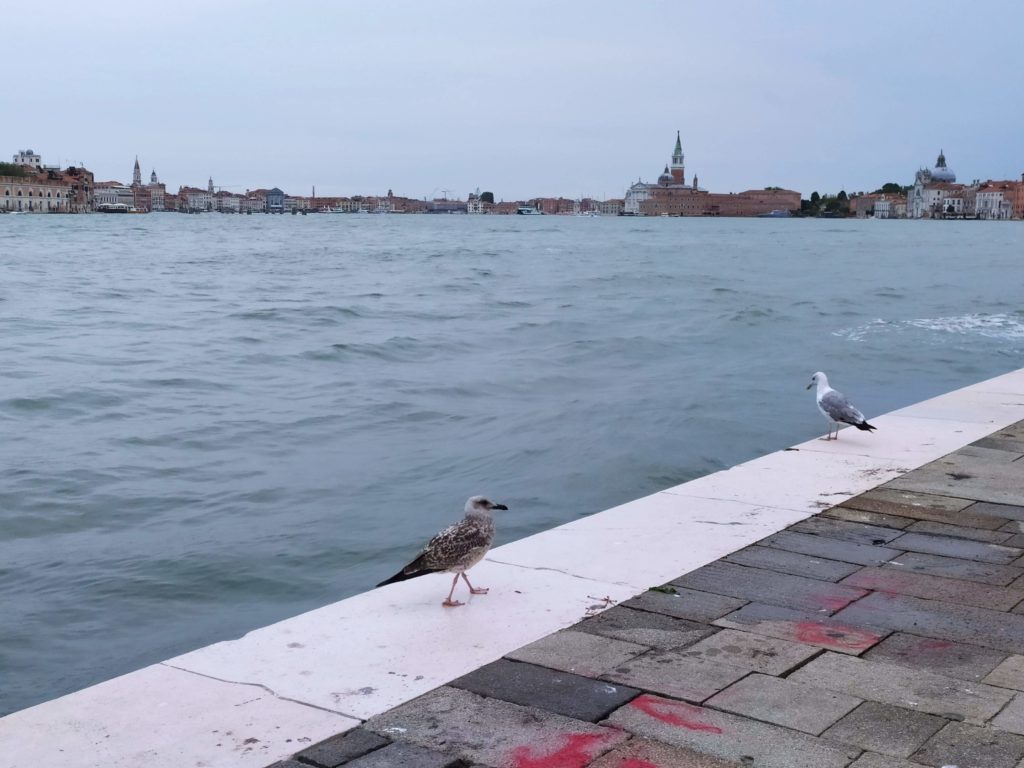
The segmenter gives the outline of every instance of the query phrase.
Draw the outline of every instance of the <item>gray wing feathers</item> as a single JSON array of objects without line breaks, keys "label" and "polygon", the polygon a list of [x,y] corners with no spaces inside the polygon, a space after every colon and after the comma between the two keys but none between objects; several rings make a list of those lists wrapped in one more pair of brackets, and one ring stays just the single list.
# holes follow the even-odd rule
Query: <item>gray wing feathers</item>
[{"label": "gray wing feathers", "polygon": [[865,419],[864,415],[840,392],[833,390],[824,395],[820,401],[821,407],[833,421],[846,423],[854,425],[863,423]]}]

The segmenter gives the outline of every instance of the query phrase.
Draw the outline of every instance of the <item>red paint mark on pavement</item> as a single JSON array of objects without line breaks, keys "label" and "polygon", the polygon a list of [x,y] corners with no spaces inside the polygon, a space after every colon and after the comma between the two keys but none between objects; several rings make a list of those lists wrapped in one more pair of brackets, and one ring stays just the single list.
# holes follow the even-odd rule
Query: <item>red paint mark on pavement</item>
[{"label": "red paint mark on pavement", "polygon": [[621,737],[621,732],[611,731],[606,734],[565,734],[563,745],[554,752],[542,753],[539,748],[526,746],[516,747],[511,756],[513,768],[583,768],[591,762],[600,748],[611,740],[616,740]]},{"label": "red paint mark on pavement", "polygon": [[867,630],[841,625],[825,625],[809,621],[796,623],[795,638],[799,642],[853,650],[863,650],[870,647],[879,641],[881,636]]},{"label": "red paint mark on pavement", "polygon": [[661,699],[645,694],[633,700],[629,705],[662,722],[695,731],[719,734],[724,733],[720,727],[703,722],[698,718],[705,712],[702,708],[680,702]]}]

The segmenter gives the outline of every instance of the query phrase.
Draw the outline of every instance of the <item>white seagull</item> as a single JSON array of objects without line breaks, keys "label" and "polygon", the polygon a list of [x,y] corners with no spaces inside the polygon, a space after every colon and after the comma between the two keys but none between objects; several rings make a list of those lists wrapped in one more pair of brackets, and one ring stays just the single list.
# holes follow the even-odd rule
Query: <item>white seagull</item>
[{"label": "white seagull", "polygon": [[465,518],[445,529],[432,538],[417,557],[395,575],[377,585],[378,587],[432,573],[455,572],[450,592],[441,605],[448,607],[456,607],[464,604],[451,598],[461,574],[472,594],[488,594],[489,588],[474,588],[465,573],[485,556],[494,541],[495,526],[491,510],[508,510],[506,505],[493,503],[483,496],[472,496],[465,503]]},{"label": "white seagull", "polygon": [[836,433],[834,439],[838,439],[839,425],[843,423],[852,425],[863,431],[875,430],[875,427],[867,423],[863,414],[848,400],[846,396],[830,387],[825,373],[819,371],[813,374],[811,381],[807,388],[817,385],[816,398],[817,405],[820,411],[829,421],[829,431],[824,440],[831,440],[833,425]]}]

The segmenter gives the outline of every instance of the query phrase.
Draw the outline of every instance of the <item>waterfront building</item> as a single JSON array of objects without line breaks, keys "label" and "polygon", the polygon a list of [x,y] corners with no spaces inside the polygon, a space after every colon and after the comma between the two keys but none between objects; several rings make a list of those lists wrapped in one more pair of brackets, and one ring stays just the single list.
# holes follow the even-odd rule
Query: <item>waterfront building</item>
[{"label": "waterfront building", "polygon": [[280,189],[276,187],[266,191],[266,211],[272,213],[281,213],[284,209],[284,200],[286,196],[284,192]]},{"label": "waterfront building", "polygon": [[989,180],[979,185],[976,192],[975,213],[978,219],[1006,220],[1014,217],[1015,208],[1019,211],[1022,204],[1019,200],[1022,193],[1022,182]]},{"label": "waterfront building", "polygon": [[130,208],[135,206],[135,194],[132,188],[116,181],[95,182],[94,189],[94,204],[96,208],[107,205],[124,205]]},{"label": "waterfront building", "polygon": [[471,193],[467,196],[466,210],[467,214],[484,214],[485,212],[484,204],[480,197],[480,191],[478,187],[475,192]]},{"label": "waterfront building", "polygon": [[147,186],[149,192],[150,202],[150,211],[165,211],[166,185],[160,182],[155,171],[152,169],[149,183]]},{"label": "waterfront building", "polygon": [[597,209],[600,214],[605,215],[614,216],[621,215],[624,211],[624,199],[611,199],[600,202]]},{"label": "waterfront building", "polygon": [[655,184],[646,184],[640,180],[627,190],[624,200],[624,212],[628,214],[656,216],[754,216],[778,210],[791,212],[800,210],[800,192],[770,186],[760,190],[749,190],[738,193],[711,193],[700,187],[695,174],[690,184],[686,183],[684,155],[679,131],[672,154],[671,163],[667,164]]},{"label": "waterfront building", "polygon": [[13,157],[13,165],[28,167],[37,170],[42,170],[42,165],[41,156],[37,154],[31,149],[19,150]]},{"label": "waterfront building", "polygon": [[192,212],[213,211],[213,193],[208,189],[203,189],[184,186],[179,188],[178,196],[179,200],[179,210],[187,212]]},{"label": "waterfront building", "polygon": [[258,189],[260,190],[247,190],[241,204],[242,213],[261,213],[266,211],[266,190]]},{"label": "waterfront building", "polygon": [[874,204],[873,217],[879,219],[906,218],[906,198],[900,195],[880,194]]},{"label": "waterfront building", "polygon": [[625,194],[623,208],[624,215],[641,215],[641,206],[650,196],[650,185],[638,179],[638,181],[631,185]]},{"label": "waterfront building", "polygon": [[224,190],[221,190],[214,193],[213,197],[214,203],[214,210],[224,213],[241,213],[244,196]]},{"label": "waterfront building", "polygon": [[907,205],[909,218],[931,218],[941,216],[944,211],[942,202],[945,197],[953,197],[964,189],[965,185],[956,183],[956,175],[947,165],[944,153],[941,149],[933,169],[921,168],[916,172],[914,184],[908,195]]}]

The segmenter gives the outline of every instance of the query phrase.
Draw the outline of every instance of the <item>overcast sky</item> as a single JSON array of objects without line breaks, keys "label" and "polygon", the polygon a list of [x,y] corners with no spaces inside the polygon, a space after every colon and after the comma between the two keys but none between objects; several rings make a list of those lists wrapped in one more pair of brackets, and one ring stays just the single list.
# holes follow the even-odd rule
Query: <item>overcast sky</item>
[{"label": "overcast sky", "polygon": [[100,179],[129,180],[136,153],[146,178],[153,167],[172,191],[182,184],[205,185],[207,178],[232,191],[277,185],[292,194],[371,194],[387,192],[421,198],[491,189],[499,200],[551,195],[619,197],[638,176],[653,182],[669,160],[677,129],[681,131],[688,173],[713,192],[778,185],[802,191],[870,190],[889,180],[910,183],[918,166],[933,164],[940,147],[960,180],[1017,177],[1024,171],[1023,4],[1010,0],[939,2],[532,2],[350,2],[173,0],[165,3],[94,3],[50,0],[6,17],[3,48],[7,74],[0,126],[2,155],[32,147],[49,163],[84,164]]}]

